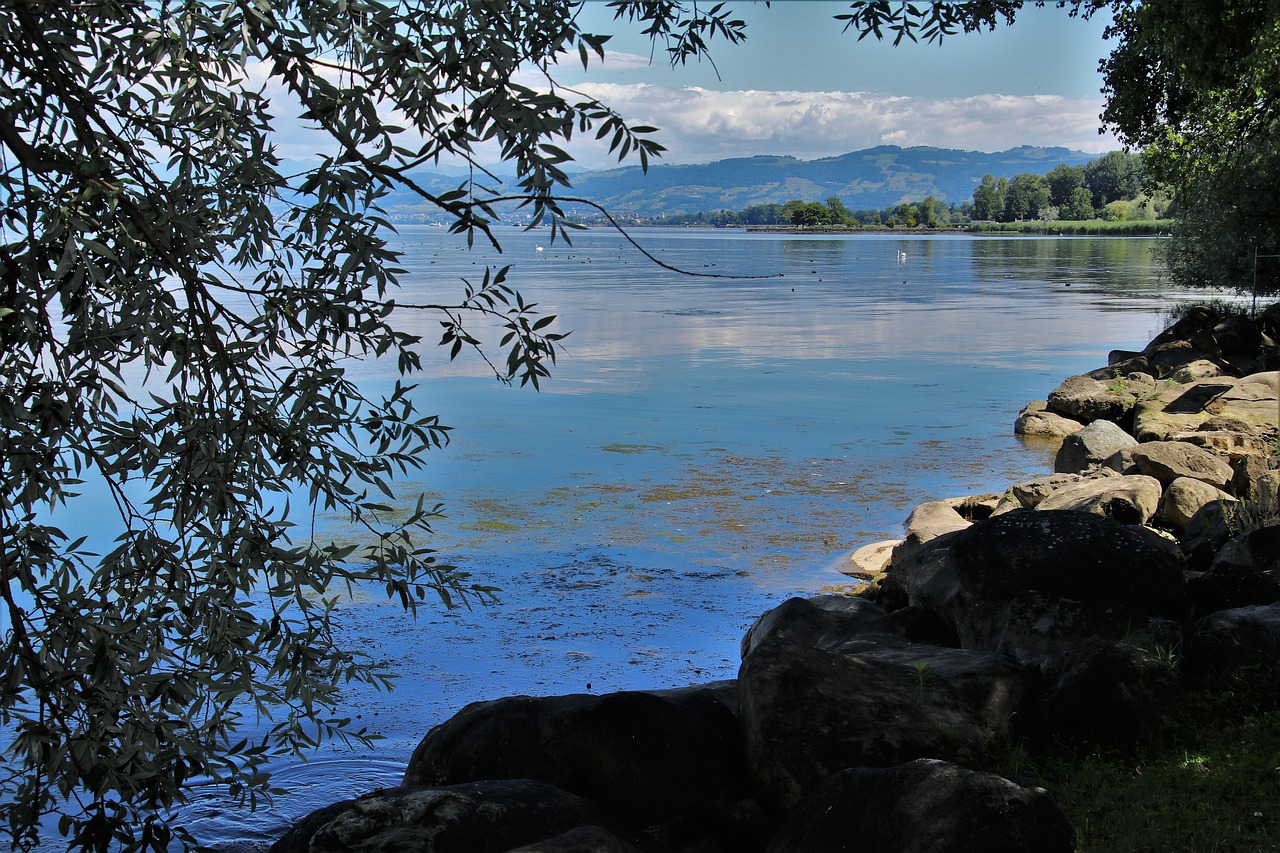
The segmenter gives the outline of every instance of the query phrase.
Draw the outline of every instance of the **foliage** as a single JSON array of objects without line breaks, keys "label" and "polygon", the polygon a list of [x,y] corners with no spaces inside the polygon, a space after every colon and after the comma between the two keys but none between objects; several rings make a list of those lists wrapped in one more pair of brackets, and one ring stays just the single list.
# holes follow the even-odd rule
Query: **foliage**
[{"label": "foliage", "polygon": [[[362,741],[366,733],[333,713],[343,682],[386,684],[387,674],[334,636],[337,592],[361,584],[412,607],[434,593],[447,603],[483,599],[493,592],[436,559],[424,543],[439,509],[423,503],[393,518],[393,477],[421,466],[425,452],[446,442],[449,427],[415,410],[411,384],[369,397],[347,374],[354,361],[393,358],[404,375],[420,368],[419,339],[393,323],[407,311],[434,311],[449,353],[490,350],[483,327],[494,324],[505,354],[491,363],[499,379],[537,385],[553,364],[561,334],[494,269],[466,286],[456,303],[396,305],[401,271],[377,203],[392,188],[409,189],[449,217],[457,234],[489,240],[498,195],[477,159],[482,144],[495,145],[520,176],[515,196],[560,235],[566,139],[589,132],[644,165],[661,147],[602,103],[555,86],[552,62],[566,51],[585,64],[602,55],[606,37],[579,31],[570,4],[511,0],[408,2],[385,0],[89,0],[0,3],[0,420],[0,611],[3,615],[0,718],[7,739],[0,779],[0,818],[17,845],[35,842],[42,815],[62,813],[59,828],[72,847],[140,849],[193,841],[171,822],[191,780],[211,782],[251,805],[272,791],[263,763],[334,737]],[[617,2],[617,15],[637,23],[678,62],[701,56],[710,38],[741,39],[741,25],[717,8],[691,13],[679,2]],[[86,480],[108,495],[94,511],[114,518],[121,535],[98,552],[57,526]],[[275,149],[273,113],[289,105],[316,133],[322,157],[311,167],[285,169]],[[373,544],[358,551],[317,539],[290,509],[290,501],[346,512]],[[408,171],[445,156],[472,162],[471,177],[436,195],[414,185]],[[534,90],[513,77],[518,68],[542,73],[547,85]]]},{"label": "foliage", "polygon": [[1280,215],[1273,202],[1279,177],[1275,153],[1280,131],[1280,3],[1227,0],[1180,0],[1125,6],[1112,28],[1120,43],[1103,66],[1109,103],[1103,116],[1127,143],[1145,148],[1148,168],[1176,189],[1180,220],[1170,245],[1169,264],[1173,280],[1184,285],[1222,287],[1264,293],[1280,292],[1280,269],[1270,257],[1259,263],[1255,282],[1254,255],[1280,255]]},{"label": "foliage", "polygon": [[1056,754],[1031,756],[1024,753],[1011,754],[996,772],[1014,772],[1047,788],[1077,831],[1077,849],[1083,853],[1125,850],[1197,851],[1212,850],[1272,850],[1280,841],[1280,817],[1274,809],[1280,798],[1280,777],[1274,757],[1280,753],[1280,712],[1275,705],[1275,678],[1250,674],[1225,691],[1196,691],[1185,698],[1157,740],[1130,754],[1064,749]]},{"label": "foliage", "polygon": [[970,232],[980,234],[1012,233],[1033,234],[1047,234],[1067,236],[1156,236],[1167,235],[1172,226],[1168,220],[1125,221],[1107,221],[1099,219],[1085,220],[1070,220],[1007,222],[976,222],[967,227]]}]

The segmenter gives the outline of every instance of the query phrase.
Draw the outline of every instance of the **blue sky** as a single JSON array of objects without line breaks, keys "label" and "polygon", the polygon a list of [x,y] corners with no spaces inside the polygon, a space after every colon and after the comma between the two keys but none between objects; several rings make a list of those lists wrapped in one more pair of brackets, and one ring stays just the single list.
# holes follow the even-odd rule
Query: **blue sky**
[{"label": "blue sky", "polygon": [[[585,30],[614,35],[604,64],[595,63],[584,73],[575,56],[560,68],[556,81],[600,98],[633,122],[661,127],[658,139],[669,148],[663,162],[689,163],[756,154],[790,154],[807,160],[884,144],[917,145],[996,151],[1021,145],[1060,146],[1097,153],[1118,148],[1114,138],[1098,134],[1102,101],[1098,62],[1109,50],[1102,37],[1106,19],[1078,20],[1055,8],[1025,8],[1014,25],[989,33],[954,36],[938,44],[883,44],[844,33],[832,16],[846,10],[846,3],[785,0],[771,4],[729,0],[727,4],[749,27],[745,45],[713,44],[714,68],[706,62],[671,69],[660,49],[650,58],[649,44],[634,25],[616,21],[604,2],[586,2],[579,20]],[[584,167],[601,168],[613,163],[601,148],[587,145],[570,149]]]}]

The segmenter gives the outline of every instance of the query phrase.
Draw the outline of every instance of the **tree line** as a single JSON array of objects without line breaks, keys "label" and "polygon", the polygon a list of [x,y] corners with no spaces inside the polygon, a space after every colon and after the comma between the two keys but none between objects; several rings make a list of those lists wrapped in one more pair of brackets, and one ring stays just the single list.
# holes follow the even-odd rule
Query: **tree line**
[{"label": "tree line", "polygon": [[1012,222],[1022,220],[1079,221],[1098,219],[1115,222],[1156,220],[1167,216],[1170,210],[1170,198],[1164,191],[1150,189],[1142,154],[1114,151],[1083,165],[1070,166],[1061,163],[1045,174],[1021,173],[1011,179],[986,175],[974,191],[970,214],[974,221]]},{"label": "tree line", "polygon": [[1163,219],[1171,213],[1171,201],[1166,191],[1150,188],[1141,153],[1113,151],[1083,165],[1059,164],[1045,174],[1021,173],[1010,178],[985,175],[974,190],[972,201],[949,203],[930,195],[921,200],[907,201],[877,209],[849,209],[837,195],[820,202],[797,199],[749,206],[739,211],[721,210],[668,214],[641,220],[644,224],[676,226],[787,226],[811,228],[872,227],[942,228],[966,225],[974,221],[1015,222],[1024,220],[1133,222]]}]

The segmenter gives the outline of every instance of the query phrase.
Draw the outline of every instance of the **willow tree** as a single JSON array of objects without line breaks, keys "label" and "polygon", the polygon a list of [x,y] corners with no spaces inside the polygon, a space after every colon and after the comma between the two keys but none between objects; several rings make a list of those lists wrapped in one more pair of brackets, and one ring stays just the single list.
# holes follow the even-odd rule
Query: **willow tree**
[{"label": "willow tree", "polygon": [[[605,105],[555,85],[556,60],[596,61],[607,38],[580,30],[572,3],[485,0],[0,0],[0,640],[0,816],[16,844],[32,843],[50,813],[72,847],[142,849],[194,841],[171,821],[190,780],[212,781],[251,805],[271,788],[263,763],[331,738],[366,738],[333,711],[345,681],[385,683],[386,673],[335,637],[333,590],[355,583],[380,588],[409,608],[434,595],[449,603],[490,594],[428,550],[432,505],[394,515],[395,475],[423,465],[424,452],[447,441],[447,426],[415,409],[405,384],[371,397],[347,376],[353,359],[392,358],[406,377],[420,367],[419,339],[393,324],[401,272],[378,203],[392,189],[414,191],[470,239],[492,240],[498,201],[515,199],[558,231],[566,186],[564,140],[590,133],[645,164],[661,147]],[[554,361],[559,333],[493,269],[450,304],[417,307],[439,313],[443,344],[453,351],[484,346],[476,326],[491,320],[503,337],[491,361],[500,379],[537,384]],[[670,2],[624,2],[616,10],[680,61],[700,57],[710,38],[741,39],[741,26],[719,10],[696,12]],[[58,523],[87,479],[106,492],[92,512],[113,519],[120,536],[97,553]],[[359,550],[320,540],[288,511],[288,497],[301,494],[312,505],[343,512],[368,532]],[[324,140],[323,157],[298,171],[282,166],[273,112],[288,106]],[[415,184],[412,171],[445,158],[472,162],[472,177],[436,195]],[[476,162],[484,145],[495,145],[520,179],[505,188]],[[516,71],[542,72],[542,86],[517,83]],[[245,737],[260,714],[271,721],[266,733]]]}]

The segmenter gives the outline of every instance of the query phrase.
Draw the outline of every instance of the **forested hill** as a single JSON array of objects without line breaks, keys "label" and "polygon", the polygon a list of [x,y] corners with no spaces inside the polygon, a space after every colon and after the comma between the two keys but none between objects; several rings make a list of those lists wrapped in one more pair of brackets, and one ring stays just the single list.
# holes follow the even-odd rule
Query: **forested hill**
[{"label": "forested hill", "polygon": [[931,195],[946,203],[969,200],[984,174],[1011,175],[1023,172],[1043,173],[1059,163],[1086,164],[1093,156],[1060,148],[1023,147],[997,153],[990,153],[922,147],[883,146],[833,157],[807,161],[778,156],[760,156],[719,161],[703,165],[652,165],[647,176],[637,167],[581,175],[573,183],[582,196],[601,203],[616,214],[654,215],[724,209],[739,210],[753,205],[785,202],[790,199],[818,202],[835,195],[850,208],[878,208]]},{"label": "forested hill", "polygon": [[[879,208],[932,195],[944,202],[958,203],[972,199],[974,190],[984,175],[1009,176],[1026,172],[1043,174],[1058,164],[1080,165],[1097,156],[1062,148],[1038,148],[1026,146],[995,153],[916,147],[882,146],[833,157],[807,161],[785,156],[755,156],[695,165],[652,164],[646,175],[638,166],[580,174],[574,177],[574,193],[600,203],[616,215],[658,216],[663,214],[745,208],[757,204],[784,203],[789,200],[822,201],[834,195],[851,209]],[[388,200],[386,207],[393,220],[431,219],[435,211],[402,191]],[[459,179],[424,175],[424,185],[434,190],[457,186]]]}]

